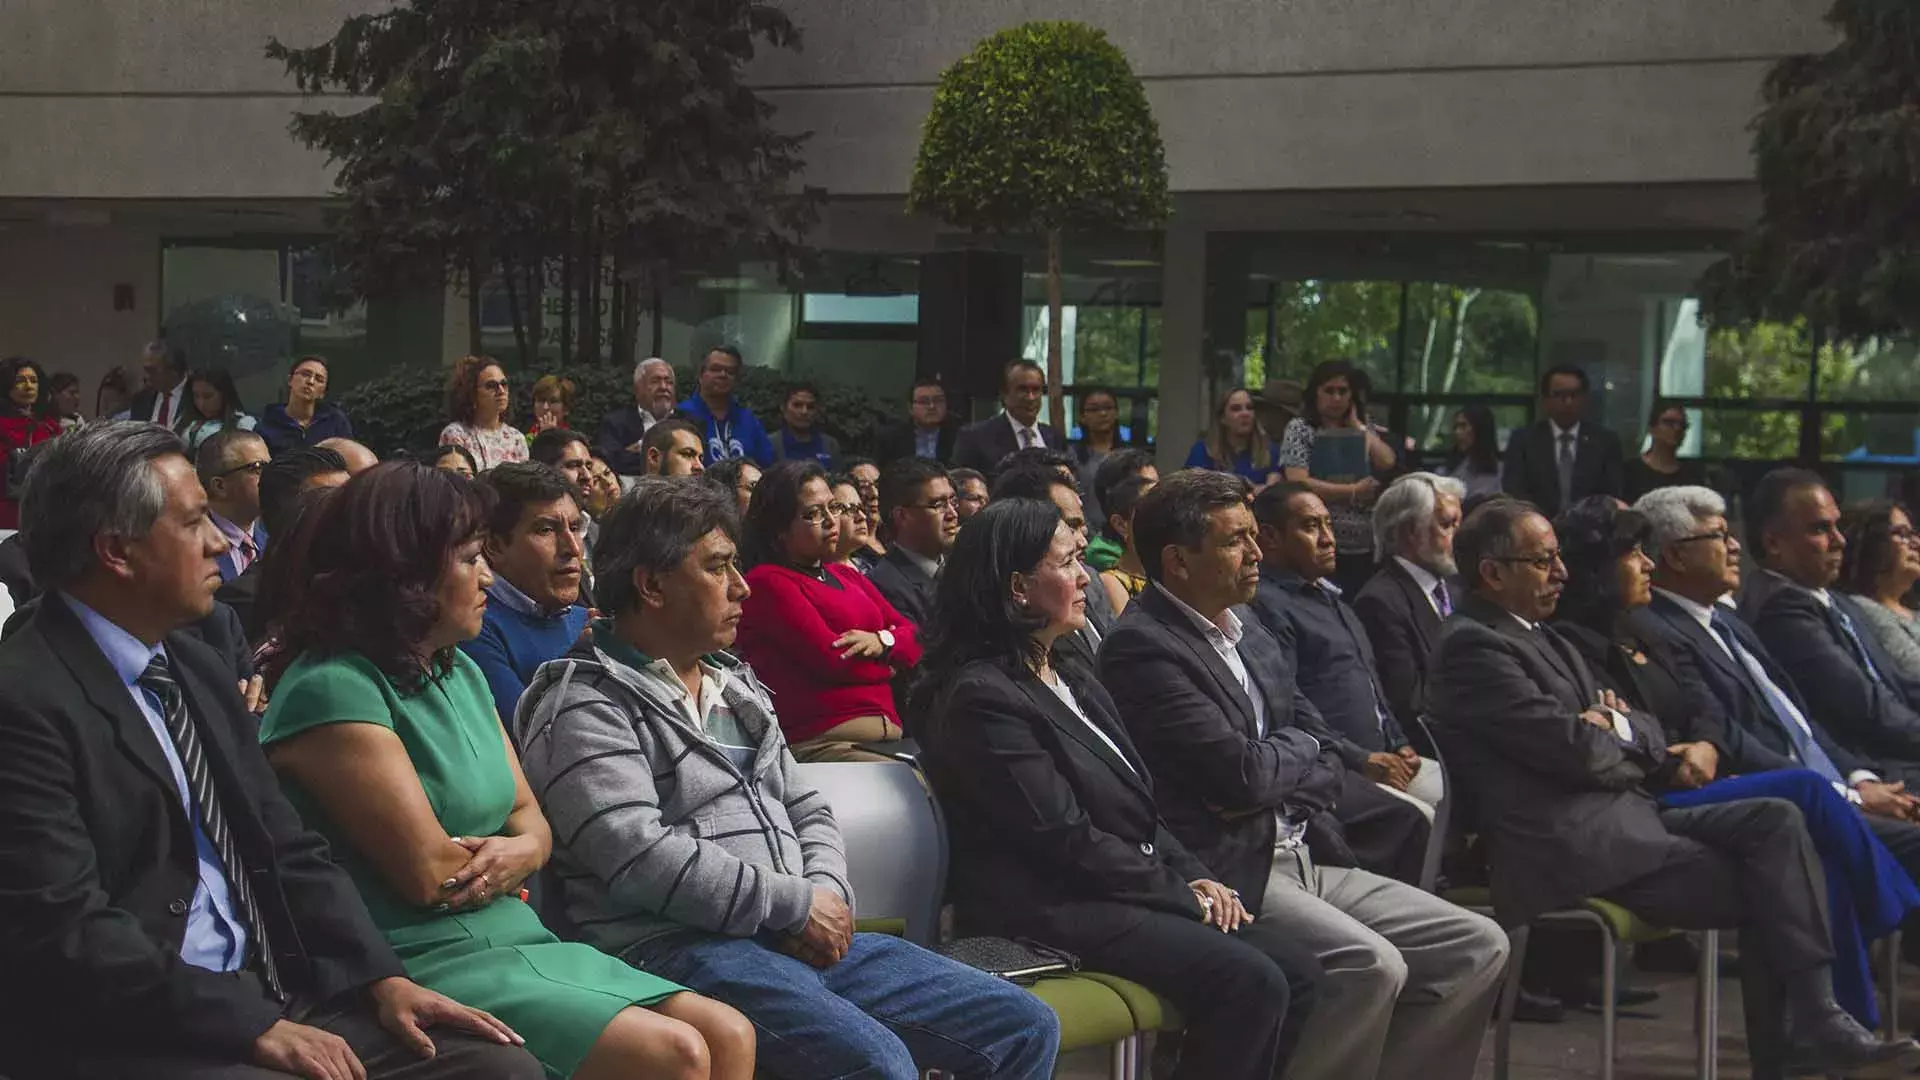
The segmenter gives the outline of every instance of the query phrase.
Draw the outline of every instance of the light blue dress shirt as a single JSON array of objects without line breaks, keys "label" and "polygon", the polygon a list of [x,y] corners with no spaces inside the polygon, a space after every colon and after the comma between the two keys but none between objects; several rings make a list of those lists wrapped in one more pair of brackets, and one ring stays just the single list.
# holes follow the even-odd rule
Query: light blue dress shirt
[{"label": "light blue dress shirt", "polygon": [[136,683],[154,657],[162,654],[162,646],[149,646],[73,597],[61,592],[60,597],[74,613],[103,654],[147,722],[169,766],[187,816],[192,823],[198,860],[198,876],[180,954],[184,962],[203,969],[223,972],[239,970],[246,955],[247,934],[235,910],[222,860],[200,822],[189,791],[183,764],[165,724],[158,699]]}]

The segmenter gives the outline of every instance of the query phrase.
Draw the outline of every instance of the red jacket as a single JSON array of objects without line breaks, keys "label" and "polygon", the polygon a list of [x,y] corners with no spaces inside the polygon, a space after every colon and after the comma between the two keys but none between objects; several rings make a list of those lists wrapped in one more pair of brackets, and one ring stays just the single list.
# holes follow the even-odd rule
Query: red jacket
[{"label": "red jacket", "polygon": [[[0,416],[0,468],[5,468],[13,450],[35,445],[59,435],[63,430],[58,420],[23,416]],[[18,529],[19,522],[18,492],[7,492],[16,498],[0,498],[0,529]]]},{"label": "red jacket", "polygon": [[[863,575],[848,566],[827,566],[841,589],[786,567],[763,563],[745,575],[752,592],[745,601],[735,649],[774,696],[775,709],[789,742],[803,741],[853,718],[878,715],[899,722],[890,687],[895,672],[919,663],[922,651],[915,625],[898,613]],[[831,643],[848,630],[876,631],[890,629],[896,638],[893,650],[879,659],[842,659]]]}]

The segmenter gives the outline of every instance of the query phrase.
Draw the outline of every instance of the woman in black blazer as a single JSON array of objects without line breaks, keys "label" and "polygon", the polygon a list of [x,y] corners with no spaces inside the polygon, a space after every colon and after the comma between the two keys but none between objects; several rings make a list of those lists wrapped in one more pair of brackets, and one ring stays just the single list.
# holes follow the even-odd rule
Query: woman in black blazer
[{"label": "woman in black blazer", "polygon": [[1867,943],[1898,928],[1909,912],[1920,909],[1920,890],[1845,798],[1815,772],[1797,767],[1730,777],[1719,767],[1727,736],[1712,702],[1678,650],[1672,650],[1634,614],[1651,602],[1651,561],[1642,548],[1651,532],[1644,516],[1620,508],[1610,496],[1593,496],[1578,503],[1553,522],[1569,577],[1552,625],[1584,656],[1597,682],[1659,719],[1670,743],[1668,761],[1648,780],[1665,806],[1682,807],[1761,797],[1783,798],[1798,806],[1823,865],[1835,958],[1832,970],[1835,999],[1869,1030],[1879,1025],[1874,983],[1868,966]]},{"label": "woman in black blazer", "polygon": [[1087,576],[1076,555],[1076,539],[1051,503],[1012,498],[992,503],[963,529],[940,577],[926,679],[913,695],[922,763],[945,806],[952,849],[949,893],[961,932],[1027,938],[1077,954],[1086,968],[1135,980],[1174,1002],[1190,1021],[1177,1076],[1191,1080],[1270,1080],[1286,1063],[1308,1008],[1318,968],[1311,955],[1250,918],[1238,895],[1224,886],[1167,831],[1157,816],[1147,769],[1120,724],[1110,698],[1088,672],[1054,654],[1053,643],[1083,626]]}]

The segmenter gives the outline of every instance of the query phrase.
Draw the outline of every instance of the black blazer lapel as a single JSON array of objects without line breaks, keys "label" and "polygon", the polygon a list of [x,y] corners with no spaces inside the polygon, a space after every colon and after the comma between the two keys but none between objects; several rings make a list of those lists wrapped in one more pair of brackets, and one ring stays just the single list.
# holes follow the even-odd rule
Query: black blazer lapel
[{"label": "black blazer lapel", "polygon": [[[142,768],[155,783],[178,795],[179,788],[155,733],[107,659],[78,618],[59,597],[42,596],[35,624],[41,627],[54,654],[60,657],[85,699],[109,721],[120,748]],[[174,799],[169,804],[179,810],[175,825],[183,829],[188,826],[185,812]]]},{"label": "black blazer lapel", "polygon": [[1537,649],[1555,663],[1556,667],[1572,682],[1585,706],[1593,703],[1597,690],[1592,674],[1578,652],[1551,627],[1543,625],[1538,627],[1530,639]]},{"label": "black blazer lapel", "polygon": [[1251,739],[1261,736],[1251,702],[1237,678],[1220,655],[1184,613],[1154,587],[1142,591],[1133,603],[1143,604],[1170,635],[1193,654],[1208,671],[1218,686],[1215,696],[1230,702],[1238,716],[1243,730]]},{"label": "black blazer lapel", "polygon": [[[1029,699],[1046,714],[1055,727],[1100,759],[1122,782],[1130,786],[1151,803],[1152,796],[1144,781],[1144,764],[1130,759],[1123,753],[1118,757],[1048,688],[1041,684],[1037,678],[1017,678],[1016,682]],[[1084,699],[1085,695],[1075,695],[1090,722],[1101,725],[1104,733],[1118,746],[1125,747],[1124,735],[1116,735],[1109,718],[1102,715],[1102,711]]]},{"label": "black blazer lapel", "polygon": [[[1703,656],[1747,695],[1758,715],[1771,719],[1774,715],[1771,703],[1765,700],[1761,689],[1747,672],[1708,628],[1701,626],[1693,616],[1667,598],[1656,593],[1653,602],[1653,609],[1671,629],[1690,643],[1696,653]],[[1726,623],[1744,647],[1757,658],[1765,657],[1757,642],[1748,640],[1741,632],[1743,628],[1730,620]],[[1770,672],[1776,683],[1785,686],[1777,673]]]}]

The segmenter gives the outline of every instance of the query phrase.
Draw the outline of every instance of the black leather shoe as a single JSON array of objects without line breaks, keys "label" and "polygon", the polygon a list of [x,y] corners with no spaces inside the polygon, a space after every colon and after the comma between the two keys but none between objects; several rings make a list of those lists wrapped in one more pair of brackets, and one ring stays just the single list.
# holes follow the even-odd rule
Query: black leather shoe
[{"label": "black leather shoe", "polygon": [[1859,1025],[1850,1015],[1836,1010],[1794,1035],[1782,1055],[1781,1066],[1786,1076],[1800,1076],[1838,1074],[1859,1080],[1870,1078],[1903,1076],[1920,1064],[1920,1043],[1906,1038],[1883,1042]]},{"label": "black leather shoe", "polygon": [[1518,1022],[1553,1024],[1562,1022],[1565,1017],[1565,1008],[1558,999],[1548,994],[1528,990],[1523,985],[1516,998],[1513,1019]]}]

